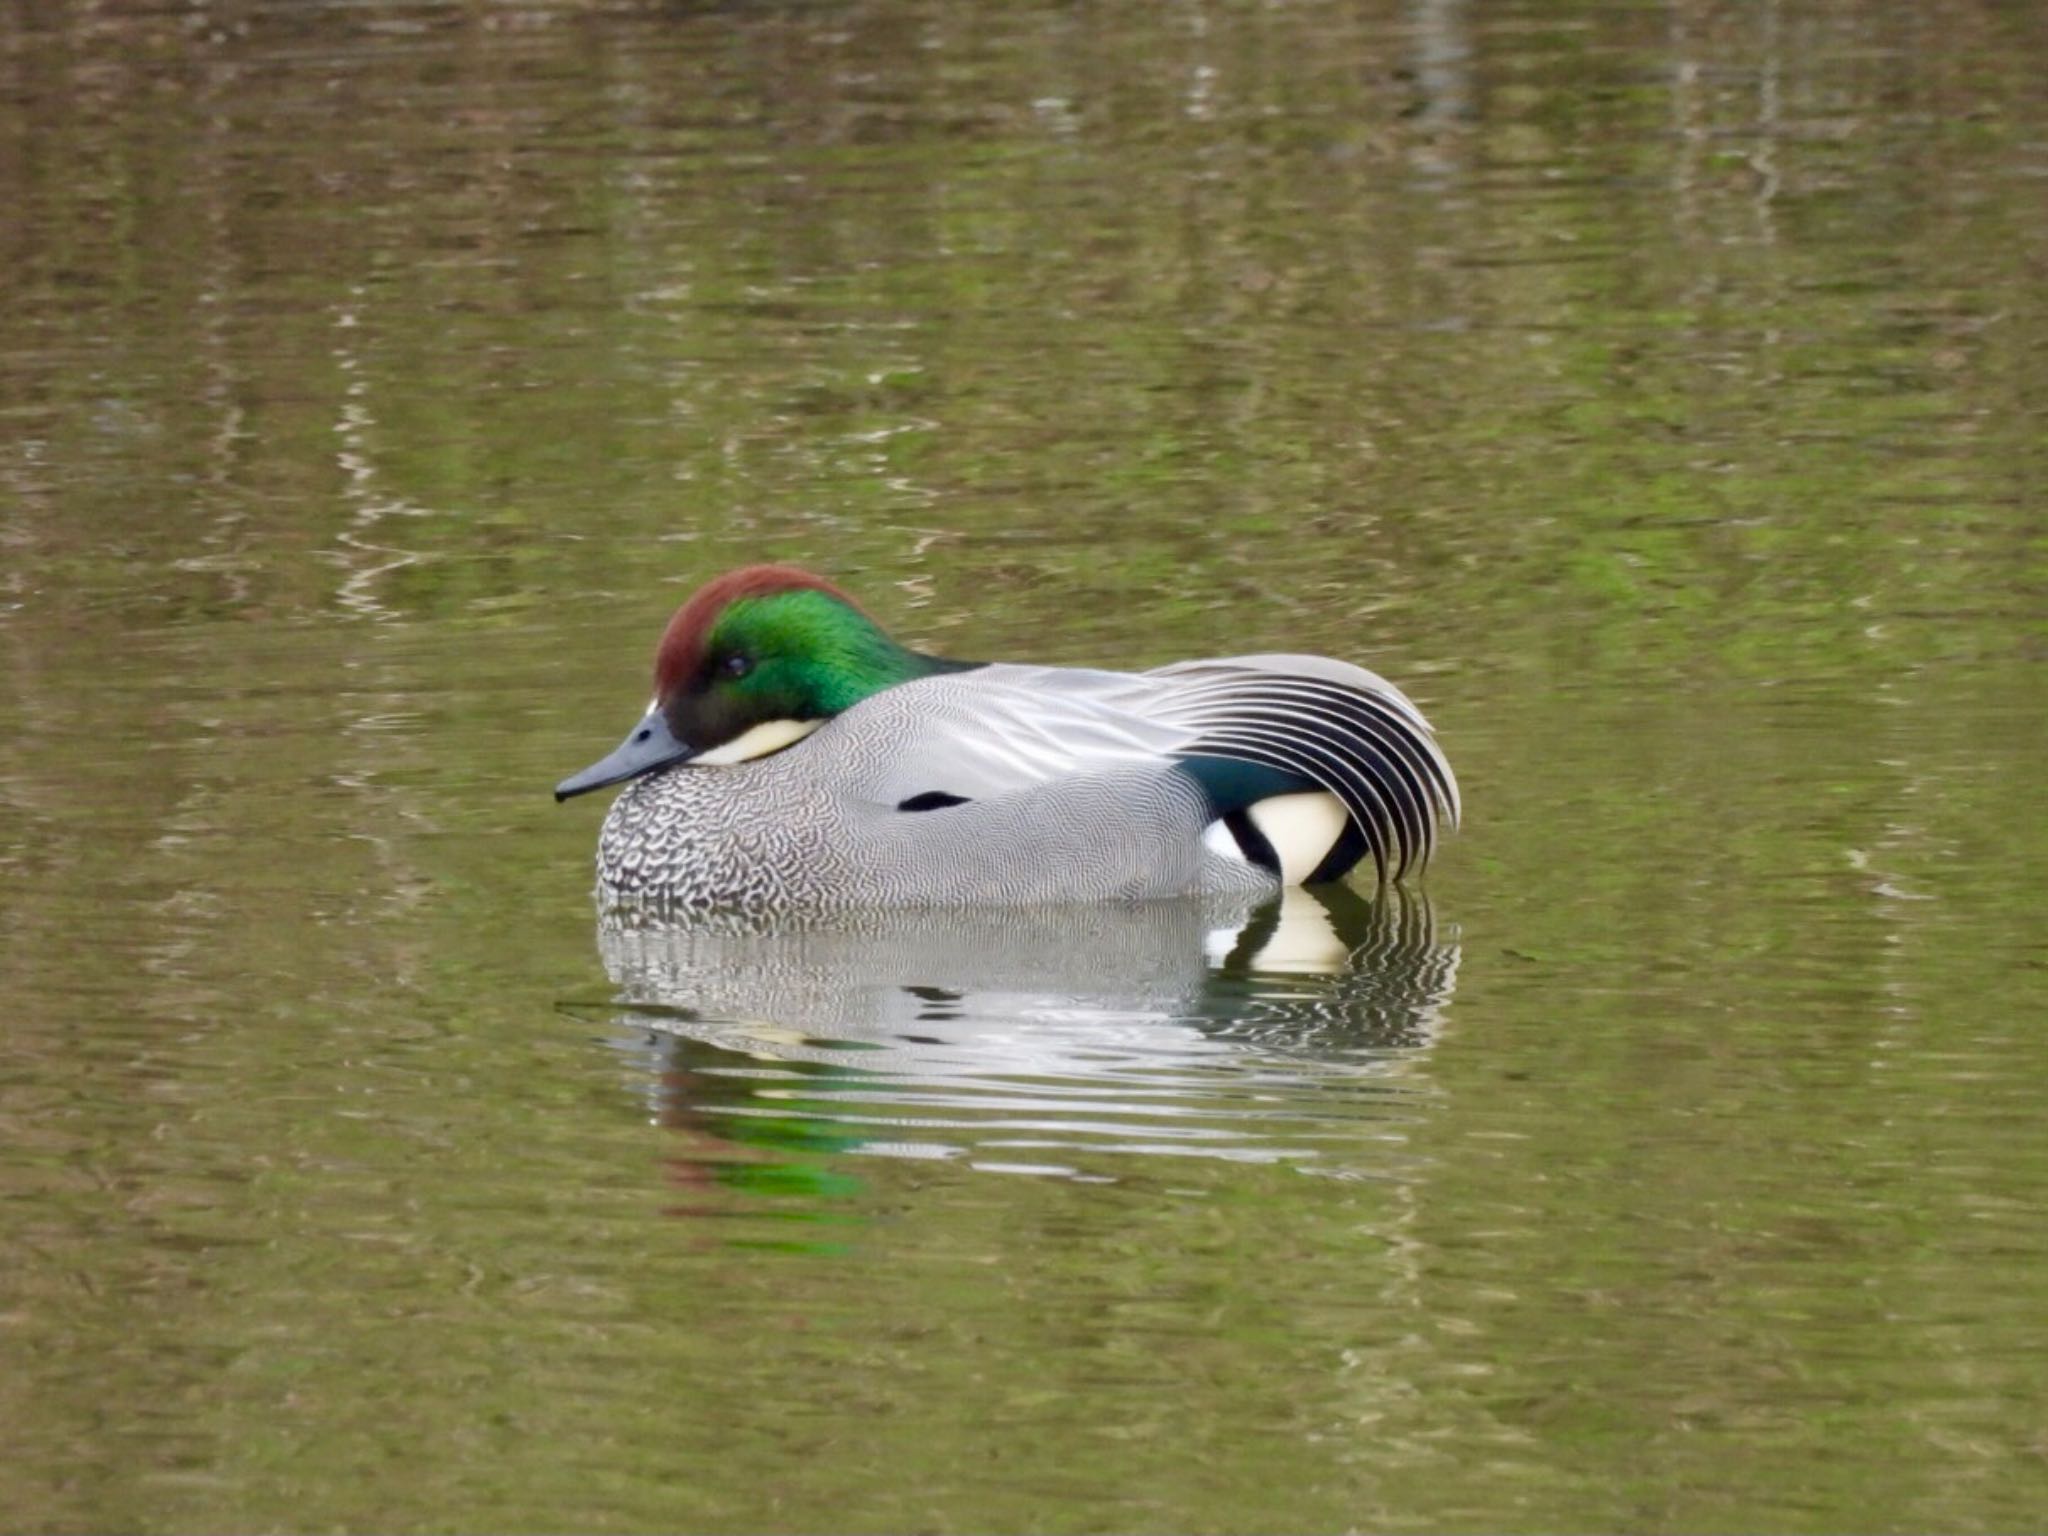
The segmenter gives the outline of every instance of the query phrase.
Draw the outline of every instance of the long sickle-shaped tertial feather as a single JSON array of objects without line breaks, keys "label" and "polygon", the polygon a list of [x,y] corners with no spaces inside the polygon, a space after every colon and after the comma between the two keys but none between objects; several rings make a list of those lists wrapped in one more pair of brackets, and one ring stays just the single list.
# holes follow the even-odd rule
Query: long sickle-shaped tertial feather
[{"label": "long sickle-shaped tertial feather", "polygon": [[1440,820],[1456,826],[1460,808],[1456,783],[1421,714],[1399,692],[1364,670],[1345,668],[1341,677],[1283,670],[1290,659],[1274,657],[1235,662],[1196,663],[1163,670],[1187,678],[1190,685],[1162,712],[1195,733],[1184,755],[1231,758],[1280,771],[1335,795],[1374,858],[1381,879],[1397,880],[1427,864]]}]

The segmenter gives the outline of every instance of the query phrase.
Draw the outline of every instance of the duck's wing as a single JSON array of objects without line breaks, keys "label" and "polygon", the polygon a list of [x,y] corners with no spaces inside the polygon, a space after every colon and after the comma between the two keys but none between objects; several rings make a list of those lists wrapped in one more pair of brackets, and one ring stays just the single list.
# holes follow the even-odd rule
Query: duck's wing
[{"label": "duck's wing", "polygon": [[1395,687],[1367,670],[1318,656],[1263,655],[1181,663],[1141,675],[1067,668],[994,665],[901,685],[864,701],[816,738],[822,748],[836,735],[860,744],[862,761],[847,787],[876,802],[911,811],[1006,795],[1065,779],[1131,771],[1181,770],[1207,794],[1215,820],[1236,818],[1274,797],[1318,791],[1334,796],[1344,812],[1344,831],[1320,862],[1315,878],[1331,878],[1371,851],[1383,877],[1396,879],[1427,861],[1440,819],[1455,825],[1460,810],[1456,781],[1419,710]]},{"label": "duck's wing", "polygon": [[1145,676],[1084,669],[996,664],[907,683],[876,694],[842,715],[814,738],[819,746],[835,745],[838,736],[884,747],[882,757],[857,776],[856,792],[884,803],[977,800],[1011,794],[1062,779],[1171,765],[1190,734],[1186,725],[1156,716],[1146,707],[1159,687]]}]

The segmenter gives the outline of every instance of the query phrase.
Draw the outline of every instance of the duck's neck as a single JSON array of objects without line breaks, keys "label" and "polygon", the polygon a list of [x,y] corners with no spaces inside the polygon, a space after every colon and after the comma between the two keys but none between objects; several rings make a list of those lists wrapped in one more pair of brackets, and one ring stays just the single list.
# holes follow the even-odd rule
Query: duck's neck
[{"label": "duck's neck", "polygon": [[929,677],[972,670],[985,663],[955,660],[909,649],[874,630],[873,643],[863,644],[842,654],[819,681],[818,696],[827,713],[836,714],[887,688]]},{"label": "duck's neck", "polygon": [[893,639],[866,615],[822,594],[800,593],[778,600],[767,620],[782,629],[784,654],[802,658],[792,668],[796,676],[777,679],[785,686],[793,685],[806,718],[826,718],[837,714],[890,687],[928,677],[973,669],[983,663],[957,661],[909,649]]}]

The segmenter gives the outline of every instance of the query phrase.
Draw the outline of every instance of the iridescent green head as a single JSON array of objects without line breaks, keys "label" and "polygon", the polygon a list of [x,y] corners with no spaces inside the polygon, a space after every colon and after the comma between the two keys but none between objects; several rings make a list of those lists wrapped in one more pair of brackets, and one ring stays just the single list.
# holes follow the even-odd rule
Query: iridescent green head
[{"label": "iridescent green head", "polygon": [[888,686],[963,666],[898,646],[849,596],[825,580],[794,567],[763,565],[732,571],[703,586],[674,614],[656,651],[653,699],[642,719],[614,753],[557,786],[558,800],[679,763],[721,765],[745,761],[787,748],[833,717]]}]

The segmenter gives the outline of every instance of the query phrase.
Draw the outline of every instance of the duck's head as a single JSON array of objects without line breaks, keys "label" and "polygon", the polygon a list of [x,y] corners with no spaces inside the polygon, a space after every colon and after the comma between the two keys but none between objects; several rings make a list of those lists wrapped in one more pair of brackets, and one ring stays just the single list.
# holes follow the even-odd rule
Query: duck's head
[{"label": "duck's head", "polygon": [[913,652],[895,643],[853,599],[827,581],[792,566],[760,565],[729,572],[700,588],[671,618],[655,654],[653,700],[623,742],[607,756],[555,787],[557,801],[679,764],[724,765],[747,761],[789,747],[836,715],[885,687],[962,665]]}]

